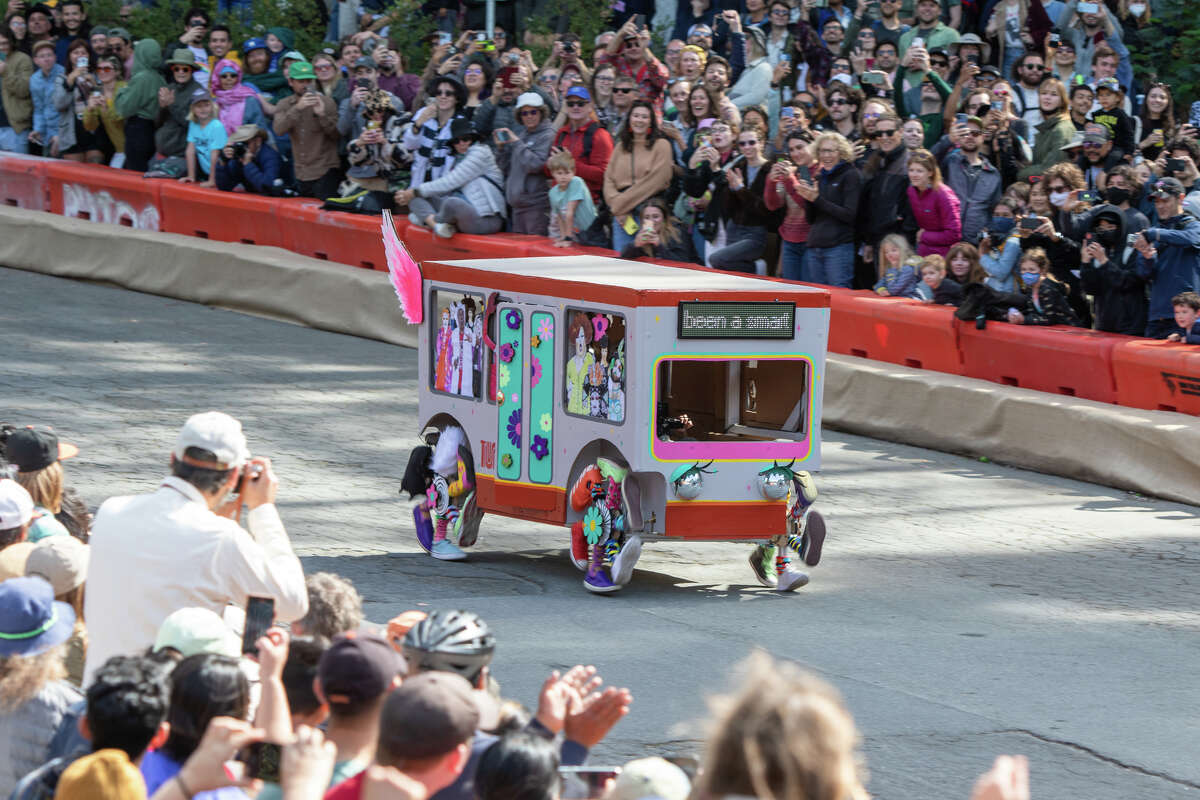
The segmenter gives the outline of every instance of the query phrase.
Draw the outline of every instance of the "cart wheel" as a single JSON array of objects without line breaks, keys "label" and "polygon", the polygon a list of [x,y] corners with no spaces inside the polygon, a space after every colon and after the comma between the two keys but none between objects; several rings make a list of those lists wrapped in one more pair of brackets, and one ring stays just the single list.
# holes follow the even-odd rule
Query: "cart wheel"
[{"label": "cart wheel", "polygon": [[583,530],[582,522],[576,522],[570,527],[571,535],[571,540],[568,555],[572,562],[579,571],[587,571],[589,561],[588,554],[588,547]]}]

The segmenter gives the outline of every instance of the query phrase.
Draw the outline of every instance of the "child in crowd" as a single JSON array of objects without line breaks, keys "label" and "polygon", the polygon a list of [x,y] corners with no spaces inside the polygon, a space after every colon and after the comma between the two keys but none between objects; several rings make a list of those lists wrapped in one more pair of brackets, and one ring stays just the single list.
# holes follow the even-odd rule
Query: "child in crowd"
[{"label": "child in crowd", "polygon": [[1175,321],[1179,329],[1167,335],[1167,341],[1194,344],[1200,344],[1200,297],[1196,292],[1187,291],[1174,296],[1172,300]]},{"label": "child in crowd", "polygon": [[214,106],[211,97],[205,89],[196,89],[193,94],[189,116],[186,156],[187,166],[187,175],[181,181],[191,183],[197,182],[197,177],[204,178],[198,185],[206,187],[215,187],[214,175],[219,154],[226,144],[227,136],[224,126],[214,113]]},{"label": "child in crowd", "polygon": [[41,155],[56,158],[59,154],[59,143],[60,114],[53,101],[55,85],[62,80],[65,73],[64,68],[56,63],[56,54],[53,42],[44,40],[34,45],[33,52],[33,60],[36,68],[29,80],[29,88],[33,109],[32,131],[28,139],[42,148]]},{"label": "child in crowd", "polygon": [[1050,261],[1044,249],[1035,247],[1023,253],[1019,266],[1022,293],[1027,295],[1023,308],[1009,308],[1006,321],[1014,324],[1037,325],[1067,325],[1079,327],[1080,323],[1067,298],[1068,288],[1050,275]]},{"label": "child in crowd", "polygon": [[1133,155],[1136,149],[1134,120],[1122,107],[1126,94],[1115,77],[1105,77],[1098,81],[1096,89],[1096,99],[1100,108],[1092,113],[1092,120],[1108,128],[1113,142],[1113,149],[1119,150],[1126,155]]},{"label": "child in crowd", "polygon": [[918,272],[922,259],[912,257],[912,251],[906,239],[899,234],[890,234],[882,240],[879,248],[878,263],[878,280],[873,288],[880,296],[911,297],[919,280]]},{"label": "child in crowd", "polygon": [[962,285],[954,281],[946,280],[946,271],[945,260],[937,254],[932,254],[924,258],[920,267],[921,283],[917,285],[918,296],[924,303],[931,304],[957,306],[961,303],[963,295]]},{"label": "child in crowd", "polygon": [[584,180],[576,175],[574,158],[568,150],[561,149],[547,160],[547,167],[555,183],[548,192],[551,207],[550,234],[556,247],[570,247],[579,234],[588,229],[596,219],[596,210],[590,193]]}]

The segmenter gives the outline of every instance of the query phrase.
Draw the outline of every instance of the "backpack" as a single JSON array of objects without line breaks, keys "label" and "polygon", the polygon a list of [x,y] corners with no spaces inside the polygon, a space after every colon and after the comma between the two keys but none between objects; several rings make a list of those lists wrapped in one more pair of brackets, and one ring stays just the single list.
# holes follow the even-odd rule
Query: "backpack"
[{"label": "backpack", "polygon": [[[579,159],[587,161],[592,150],[595,133],[600,127],[599,123],[593,121],[588,124],[584,131],[583,149]],[[566,130],[565,126],[556,137],[558,140],[562,135],[562,131]],[[562,146],[561,140],[555,142],[556,146]]]}]

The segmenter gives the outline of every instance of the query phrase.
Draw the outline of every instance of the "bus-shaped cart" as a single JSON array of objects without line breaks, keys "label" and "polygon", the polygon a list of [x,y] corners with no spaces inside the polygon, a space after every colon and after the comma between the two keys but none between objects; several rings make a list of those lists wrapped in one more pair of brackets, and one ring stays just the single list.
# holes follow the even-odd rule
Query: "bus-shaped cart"
[{"label": "bus-shaped cart", "polygon": [[819,469],[822,394],[829,323],[829,294],[823,290],[743,275],[594,256],[567,256],[488,260],[428,261],[421,263],[424,317],[419,336],[419,410],[423,437],[430,446],[451,426],[462,430],[461,485],[479,511],[570,528],[573,560],[588,573],[584,584],[593,591],[612,591],[627,583],[642,542],[670,540],[779,540],[788,533],[789,508],[805,509],[816,496],[807,473]]}]

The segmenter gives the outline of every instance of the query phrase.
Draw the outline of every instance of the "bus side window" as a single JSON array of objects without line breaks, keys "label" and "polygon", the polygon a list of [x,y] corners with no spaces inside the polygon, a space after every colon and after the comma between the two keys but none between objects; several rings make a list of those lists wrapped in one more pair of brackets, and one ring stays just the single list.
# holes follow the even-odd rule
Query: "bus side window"
[{"label": "bus side window", "polygon": [[429,321],[433,328],[430,337],[431,352],[430,387],[434,391],[476,399],[480,399],[483,388],[483,353],[485,346],[483,340],[482,298],[455,292],[434,291],[431,307],[437,309]]},{"label": "bus side window", "polygon": [[625,394],[627,354],[625,344],[625,319],[623,315],[567,308],[564,326],[568,339],[564,348],[565,359],[564,374],[564,403],[567,413],[615,423],[623,423],[625,415]]}]

